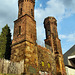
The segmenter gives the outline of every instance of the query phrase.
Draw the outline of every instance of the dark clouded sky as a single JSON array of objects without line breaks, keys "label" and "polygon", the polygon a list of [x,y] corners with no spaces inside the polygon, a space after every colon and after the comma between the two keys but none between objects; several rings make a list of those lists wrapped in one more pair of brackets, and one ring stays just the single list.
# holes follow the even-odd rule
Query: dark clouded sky
[{"label": "dark clouded sky", "polygon": [[[39,42],[38,43],[39,44],[43,45],[43,41],[45,38],[45,32],[43,24],[44,18],[48,17],[49,16],[54,16],[57,20],[58,25],[57,25],[59,37],[61,39],[61,43],[63,52],[64,53],[73,45],[75,44],[75,21],[74,23],[75,19],[75,0],[36,0],[35,11],[35,17],[37,29],[37,38]],[[0,33],[2,28],[3,27],[7,24],[10,26],[12,35],[13,35],[14,24],[13,20],[14,21],[17,19],[18,15],[18,0],[0,0]],[[41,40],[42,43],[40,43]]]}]

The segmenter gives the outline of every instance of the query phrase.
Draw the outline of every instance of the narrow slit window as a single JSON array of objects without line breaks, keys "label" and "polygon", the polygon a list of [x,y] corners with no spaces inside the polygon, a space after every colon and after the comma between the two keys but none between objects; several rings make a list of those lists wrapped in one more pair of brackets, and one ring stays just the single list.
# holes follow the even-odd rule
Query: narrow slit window
[{"label": "narrow slit window", "polygon": [[48,30],[48,35],[50,35],[50,30]]},{"label": "narrow slit window", "polygon": [[19,26],[19,36],[21,33],[21,26]]},{"label": "narrow slit window", "polygon": [[22,14],[22,7],[20,10],[20,14]]},{"label": "narrow slit window", "polygon": [[31,9],[31,14],[33,17],[33,9]]},{"label": "narrow slit window", "polygon": [[32,35],[31,33],[31,37],[32,39]]}]

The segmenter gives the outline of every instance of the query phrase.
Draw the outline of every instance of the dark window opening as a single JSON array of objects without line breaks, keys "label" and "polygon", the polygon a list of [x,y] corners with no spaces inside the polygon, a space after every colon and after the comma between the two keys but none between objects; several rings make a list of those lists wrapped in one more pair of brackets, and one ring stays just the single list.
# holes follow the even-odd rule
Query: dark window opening
[{"label": "dark window opening", "polygon": [[53,22],[50,23],[53,24]]},{"label": "dark window opening", "polygon": [[21,33],[21,26],[19,26],[19,36]]},{"label": "dark window opening", "polygon": [[50,35],[50,30],[48,30],[48,35]]},{"label": "dark window opening", "polygon": [[22,14],[22,7],[20,10],[20,14]]},{"label": "dark window opening", "polygon": [[33,17],[33,9],[31,9],[31,14]]},{"label": "dark window opening", "polygon": [[50,21],[48,21],[48,25],[50,25]]},{"label": "dark window opening", "polygon": [[32,39],[32,35],[31,33],[31,37]]}]

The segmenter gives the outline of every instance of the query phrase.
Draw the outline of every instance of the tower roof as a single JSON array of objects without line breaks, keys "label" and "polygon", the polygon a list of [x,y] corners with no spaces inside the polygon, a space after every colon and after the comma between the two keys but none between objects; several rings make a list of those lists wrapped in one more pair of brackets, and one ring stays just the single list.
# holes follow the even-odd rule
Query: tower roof
[{"label": "tower roof", "polygon": [[47,20],[54,21],[52,20],[57,21],[55,18],[56,17],[49,16],[48,17],[44,19],[44,24],[46,20]]},{"label": "tower roof", "polygon": [[[18,0],[19,2],[23,2],[24,0]],[[29,0],[29,1],[35,2],[35,0]],[[28,1],[28,0],[27,0]]]},{"label": "tower roof", "polygon": [[44,28],[47,23],[51,23],[52,22],[53,23],[54,21],[54,23],[57,27],[57,19],[56,21],[55,17],[49,16],[48,17],[44,19]]}]

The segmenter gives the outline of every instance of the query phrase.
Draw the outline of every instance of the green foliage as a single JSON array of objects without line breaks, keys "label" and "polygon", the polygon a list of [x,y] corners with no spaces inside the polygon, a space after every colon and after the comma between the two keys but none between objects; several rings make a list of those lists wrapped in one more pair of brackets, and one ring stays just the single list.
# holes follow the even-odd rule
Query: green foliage
[{"label": "green foliage", "polygon": [[10,48],[11,44],[11,36],[10,29],[7,24],[6,26],[2,28],[2,31],[0,37],[0,58],[10,59],[11,51],[11,46]]}]

